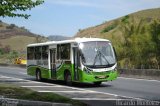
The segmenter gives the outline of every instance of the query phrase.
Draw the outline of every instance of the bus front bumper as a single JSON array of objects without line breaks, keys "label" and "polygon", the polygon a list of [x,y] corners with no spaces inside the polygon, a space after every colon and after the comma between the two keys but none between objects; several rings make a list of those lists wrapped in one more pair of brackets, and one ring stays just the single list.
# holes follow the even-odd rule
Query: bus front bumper
[{"label": "bus front bumper", "polygon": [[118,76],[118,72],[116,71],[110,71],[106,72],[100,72],[96,73],[98,72],[95,73],[93,72],[89,74],[85,72],[83,72],[82,81],[83,82],[100,82],[101,81],[102,82],[116,80]]}]

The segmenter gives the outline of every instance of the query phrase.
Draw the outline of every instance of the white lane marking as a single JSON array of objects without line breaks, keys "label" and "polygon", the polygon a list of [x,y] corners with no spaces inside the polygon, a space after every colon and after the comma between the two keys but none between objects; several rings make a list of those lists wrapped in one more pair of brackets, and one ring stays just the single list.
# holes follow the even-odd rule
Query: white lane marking
[{"label": "white lane marking", "polygon": [[[97,93],[109,95],[116,96],[117,97],[121,95],[119,95],[108,93],[96,91],[88,90],[83,89],[83,90],[80,91],[82,92],[86,92],[84,91],[88,92]],[[20,86],[23,87],[31,87],[29,88],[36,87],[34,88],[39,87],[65,87],[63,86]],[[140,98],[136,98],[125,96],[120,96],[122,97],[134,99],[136,99],[143,100]],[[47,92],[59,92],[59,91],[46,91]],[[61,92],[62,92],[61,90],[60,93]],[[66,92],[65,90],[64,92]],[[70,91],[69,90],[69,92],[70,92]],[[79,92],[79,91],[78,90],[78,92]],[[45,91],[44,91],[44,92],[45,92]]]},{"label": "white lane marking", "polygon": [[[120,95],[108,93],[102,92],[97,91],[87,90],[88,91],[99,93],[113,96],[117,97],[118,96],[126,98],[128,98],[140,100],[144,100],[145,99],[138,98],[127,96]],[[65,86],[63,85],[64,88],[69,88],[79,90],[86,91],[86,89],[77,88]],[[39,83],[47,85],[57,85],[55,84],[50,84],[42,82],[38,82]],[[20,80],[29,81],[31,80],[20,79]],[[37,81],[30,81],[32,82],[36,82]],[[13,78],[15,77],[11,77],[9,78]],[[17,79],[17,78],[16,77],[16,79]],[[54,92],[54,91],[53,90],[53,92]],[[56,92],[56,91],[55,90],[55,92]]]},{"label": "white lane marking", "polygon": [[132,99],[120,99],[108,98],[73,98],[71,99],[78,100],[134,100]]},{"label": "white lane marking", "polygon": [[24,69],[25,68],[15,67],[10,67],[0,66],[0,68],[5,68],[13,70],[14,69],[26,70],[26,68]]},{"label": "white lane marking", "polygon": [[20,86],[23,87],[34,88],[38,88],[43,87],[41,88],[45,87],[43,88],[47,87],[52,87],[52,88],[56,87],[54,88],[59,87],[64,87],[62,86]]},{"label": "white lane marking", "polygon": [[144,100],[144,99],[133,97],[128,96],[120,95],[109,93],[97,91],[94,91],[94,92],[102,94],[110,95],[118,97],[118,96],[126,98],[135,99],[140,100]]},{"label": "white lane marking", "polygon": [[25,72],[18,72],[21,74],[27,75],[27,73]]},{"label": "white lane marking", "polygon": [[94,93],[96,92],[86,91],[37,91],[39,92],[43,92],[50,93],[48,92],[59,93]]},{"label": "white lane marking", "polygon": [[12,80],[22,80],[24,79],[15,78],[4,76],[0,76],[0,79],[3,80],[9,81]]},{"label": "white lane marking", "polygon": [[23,82],[23,79],[15,78],[11,78],[11,80],[22,80]]},{"label": "white lane marking", "polygon": [[121,77],[117,77],[120,79],[124,79],[128,80],[126,79],[135,80],[147,81],[156,82],[160,82],[159,80],[153,80],[145,79],[141,79],[131,78]]},{"label": "white lane marking", "polygon": [[0,76],[0,78],[1,78],[4,79],[2,78],[7,79],[11,77],[4,76]]},{"label": "white lane marking", "polygon": [[[34,81],[22,79],[18,78],[10,77],[9,78],[22,80],[25,81],[29,81],[27,82],[17,82],[20,83],[38,83],[48,85],[54,86],[52,85],[56,85],[58,84],[52,84],[41,82]],[[84,90],[86,89],[76,88],[67,86],[61,85],[61,87],[69,88],[75,90]],[[58,86],[59,86],[60,85],[58,85]]]},{"label": "white lane marking", "polygon": [[27,82],[18,82],[21,83],[32,83],[30,84],[35,83],[41,83],[39,82],[35,82],[23,80]]},{"label": "white lane marking", "polygon": [[[64,87],[60,85],[59,85],[46,83],[33,81],[29,80],[23,80],[27,82],[17,82],[20,83],[27,83],[34,84],[32,83],[40,84],[44,84],[44,86],[48,85],[46,86],[51,86]],[[26,86],[27,86],[27,85],[26,84]],[[36,86],[36,85],[35,84],[35,86]]]},{"label": "white lane marking", "polygon": [[[24,83],[40,83],[41,84],[53,86],[54,85],[56,86],[57,84],[52,84],[41,82],[39,82],[27,80],[24,79],[24,81],[29,81]],[[76,90],[86,90],[84,89],[78,88],[66,86],[64,85],[58,85],[59,86],[71,89]],[[18,83],[22,83],[24,82],[20,82]]]}]

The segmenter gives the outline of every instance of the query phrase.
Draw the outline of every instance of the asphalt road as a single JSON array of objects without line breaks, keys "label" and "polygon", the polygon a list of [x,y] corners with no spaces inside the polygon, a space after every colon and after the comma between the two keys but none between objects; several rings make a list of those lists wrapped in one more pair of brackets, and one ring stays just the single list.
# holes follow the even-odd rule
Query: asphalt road
[{"label": "asphalt road", "polygon": [[16,84],[22,87],[26,87],[34,90],[40,92],[52,92],[57,93],[61,95],[66,96],[70,98],[79,100],[84,101],[87,103],[91,103],[90,101],[92,101],[92,105],[96,106],[96,105],[100,106],[101,105],[107,105],[105,104],[107,100],[124,100],[130,98],[135,98],[135,100],[148,99],[146,100],[160,101],[160,81],[154,80],[137,79],[131,78],[124,78],[120,77],[116,80],[111,82],[103,82],[101,86],[95,86],[92,84],[83,84],[75,83],[74,86],[70,87],[69,86],[65,86],[63,82],[59,81],[54,81],[48,80],[41,82],[43,83],[35,81],[35,78],[27,75],[26,73],[26,69],[11,67],[0,67],[0,82],[11,83]]}]

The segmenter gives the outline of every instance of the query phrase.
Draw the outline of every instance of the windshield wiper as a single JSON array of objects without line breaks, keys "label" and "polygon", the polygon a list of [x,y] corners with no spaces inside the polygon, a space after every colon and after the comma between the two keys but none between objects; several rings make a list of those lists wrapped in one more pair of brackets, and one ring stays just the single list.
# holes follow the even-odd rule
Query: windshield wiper
[{"label": "windshield wiper", "polygon": [[97,53],[94,59],[93,66],[95,66],[96,61],[98,54],[99,56],[98,50]]},{"label": "windshield wiper", "polygon": [[109,61],[107,59],[104,54],[100,51],[99,50],[100,53],[104,58],[108,64],[109,65],[110,65]]},{"label": "windshield wiper", "polygon": [[102,58],[101,57],[103,56],[109,66],[111,65],[105,56],[102,52],[98,50],[96,56],[95,56],[93,65],[94,67],[97,59],[97,57],[99,57],[101,65],[102,65]]}]

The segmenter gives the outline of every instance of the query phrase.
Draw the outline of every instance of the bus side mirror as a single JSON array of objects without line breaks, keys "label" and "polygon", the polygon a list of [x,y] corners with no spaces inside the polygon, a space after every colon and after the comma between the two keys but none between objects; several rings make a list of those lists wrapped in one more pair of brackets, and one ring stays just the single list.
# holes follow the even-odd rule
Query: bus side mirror
[{"label": "bus side mirror", "polygon": [[113,48],[115,55],[117,61],[117,54],[114,46]]}]

